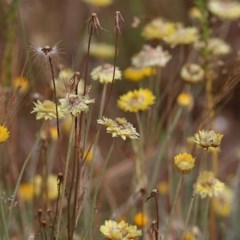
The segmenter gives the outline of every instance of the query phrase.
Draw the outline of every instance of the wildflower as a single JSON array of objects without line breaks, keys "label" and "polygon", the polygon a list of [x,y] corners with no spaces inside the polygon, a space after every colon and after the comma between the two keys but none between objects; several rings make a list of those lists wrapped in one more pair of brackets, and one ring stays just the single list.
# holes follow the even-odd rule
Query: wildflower
[{"label": "wildflower", "polygon": [[85,2],[94,7],[101,7],[110,6],[108,5],[112,4],[112,0],[82,0]]},{"label": "wildflower", "polygon": [[136,67],[136,68],[153,67],[164,67],[168,62],[171,58],[171,56],[168,51],[164,51],[160,45],[159,45],[155,48],[153,48],[149,45],[144,45],[141,51],[132,58],[132,65]]},{"label": "wildflower", "polygon": [[158,18],[154,19],[143,28],[142,35],[145,39],[149,40],[156,39],[162,39],[174,33],[175,29],[175,24],[169,21],[165,20],[161,18]]},{"label": "wildflower", "polygon": [[82,96],[74,94],[67,94],[65,98],[59,99],[60,105],[59,107],[64,114],[66,115],[71,114],[74,116],[75,116],[82,112],[87,112],[89,109],[89,104],[94,103],[95,101],[94,99],[90,99],[88,95]]},{"label": "wildflower", "polygon": [[124,77],[129,80],[132,81],[138,81],[142,80],[142,79],[156,74],[156,70],[154,68],[150,67],[138,68],[132,67],[128,67],[124,72]]},{"label": "wildflower", "polygon": [[183,240],[195,240],[199,239],[200,233],[200,231],[198,227],[196,226],[193,227],[184,234]]},{"label": "wildflower", "polygon": [[179,94],[177,98],[177,101],[179,105],[180,106],[184,108],[191,109],[193,105],[193,98],[191,94],[187,93],[182,92],[184,93]]},{"label": "wildflower", "polygon": [[214,197],[213,202],[214,209],[216,214],[221,217],[228,217],[230,214],[232,210],[233,198],[233,193],[232,189],[224,185],[224,187],[223,191],[220,192],[218,196]]},{"label": "wildflower", "polygon": [[137,227],[132,225],[129,225],[124,221],[123,220],[118,223],[114,221],[110,220],[106,220],[108,221],[105,221],[105,225],[101,225],[100,228],[100,232],[106,237],[110,240],[130,240],[138,239],[142,234],[141,230],[137,230]]},{"label": "wildflower", "polygon": [[43,198],[46,198],[50,200],[55,200],[58,196],[58,177],[55,175],[50,174],[50,175],[47,176],[47,181],[46,186],[44,186],[44,182],[41,176],[39,175],[37,175],[32,179],[31,184],[33,185],[34,189],[34,195],[39,196],[42,194]]},{"label": "wildflower", "polygon": [[50,126],[49,133],[50,131],[50,136],[52,140],[57,140],[58,138],[57,127],[53,126],[51,128]]},{"label": "wildflower", "polygon": [[51,47],[47,45],[44,47],[39,47],[41,46],[35,47],[33,47],[33,49],[35,53],[35,55],[36,55],[44,59],[44,60],[48,60],[49,58],[53,59],[57,59],[58,57],[59,52],[58,47],[58,45],[57,44],[52,47]]},{"label": "wildflower", "polygon": [[103,59],[109,59],[114,57],[115,51],[115,47],[112,45],[105,43],[91,43],[90,54],[92,56],[96,58]]},{"label": "wildflower", "polygon": [[[114,66],[110,64],[103,64],[105,65],[99,66],[93,69],[91,73],[91,78],[92,76],[93,80],[98,80],[100,83],[105,84],[111,83],[113,79],[113,74]],[[121,72],[117,66],[115,69],[115,74],[114,79],[116,80],[120,80],[121,78]]]},{"label": "wildflower", "polygon": [[155,97],[152,92],[148,89],[144,89],[140,88],[139,90],[130,91],[125,94],[121,96],[117,102],[118,107],[124,111],[135,112],[147,110],[149,107],[149,106],[153,105],[155,101]]},{"label": "wildflower", "polygon": [[6,142],[9,137],[10,134],[8,128],[5,126],[1,124],[0,125],[0,143]]},{"label": "wildflower", "polygon": [[26,93],[28,91],[29,87],[29,82],[26,78],[22,77],[17,77],[15,78],[14,78],[12,83],[14,88],[15,89],[21,93],[22,94]]},{"label": "wildflower", "polygon": [[180,153],[174,157],[174,165],[180,173],[185,174],[189,173],[192,169],[193,168],[195,163],[195,159],[191,154],[185,153]]},{"label": "wildflower", "polygon": [[198,40],[199,37],[197,28],[193,27],[184,27],[180,24],[178,24],[177,27],[176,31],[175,31],[170,35],[166,37],[163,38],[164,41],[169,44],[174,46],[176,45],[185,44],[189,44],[193,43]]},{"label": "wildflower", "polygon": [[160,181],[158,184],[157,189],[160,194],[165,195],[169,192],[169,185],[167,181]]},{"label": "wildflower", "polygon": [[29,201],[33,199],[34,195],[34,188],[33,184],[29,183],[23,183],[22,185],[21,183],[19,189],[18,194],[20,198],[26,201]]},{"label": "wildflower", "polygon": [[200,65],[192,63],[188,63],[183,66],[180,73],[181,78],[185,81],[189,83],[197,83],[203,80],[204,76],[204,71]]},{"label": "wildflower", "polygon": [[90,151],[87,149],[84,151],[83,157],[86,161],[87,162],[91,162],[93,160],[94,154],[93,150],[91,148]]},{"label": "wildflower", "polygon": [[208,7],[211,12],[218,17],[223,20],[234,20],[240,17],[240,3],[236,1],[230,1],[216,0],[212,0],[208,2]]},{"label": "wildflower", "polygon": [[221,142],[221,138],[222,140],[223,135],[219,133],[215,133],[214,130],[207,130],[209,131],[204,130],[197,131],[199,132],[195,134],[195,140],[194,142],[201,146],[203,148],[209,149],[207,148],[211,147],[215,148],[219,147],[219,146]]},{"label": "wildflower", "polygon": [[211,197],[218,196],[224,189],[224,183],[223,183],[216,178],[214,176],[213,172],[209,171],[203,171],[198,178],[196,183],[194,185],[194,189],[195,193],[199,194],[201,198]]},{"label": "wildflower", "polygon": [[193,8],[190,8],[189,12],[189,16],[193,19],[201,19],[202,17],[202,15],[199,9],[200,8],[195,7],[191,7]]},{"label": "wildflower", "polygon": [[[35,102],[34,101],[35,108],[34,106],[33,111],[31,113],[37,112],[36,118],[37,120],[42,119],[42,118],[46,120],[50,119],[55,119],[57,117],[56,114],[56,107],[55,103],[49,100],[44,100],[46,101],[40,102],[38,99],[37,103]],[[64,117],[64,116],[63,112],[59,109],[58,110],[58,117],[60,118]]]},{"label": "wildflower", "polygon": [[139,138],[139,134],[136,131],[136,130],[131,123],[127,122],[128,121],[124,118],[117,118],[114,120],[105,117],[101,117],[103,118],[97,120],[98,123],[107,127],[107,132],[112,134],[112,137],[120,137],[124,140],[126,140],[126,138],[137,139]]},{"label": "wildflower", "polygon": [[146,226],[147,222],[147,217],[143,212],[140,212],[136,213],[134,217],[134,221],[137,226],[142,227]]},{"label": "wildflower", "polygon": [[[207,50],[210,56],[221,56],[229,54],[231,51],[231,46],[223,40],[219,38],[210,38],[208,41],[207,46]],[[200,52],[202,52],[205,47],[205,43],[202,41],[197,41],[194,45],[195,49],[199,51]]]}]

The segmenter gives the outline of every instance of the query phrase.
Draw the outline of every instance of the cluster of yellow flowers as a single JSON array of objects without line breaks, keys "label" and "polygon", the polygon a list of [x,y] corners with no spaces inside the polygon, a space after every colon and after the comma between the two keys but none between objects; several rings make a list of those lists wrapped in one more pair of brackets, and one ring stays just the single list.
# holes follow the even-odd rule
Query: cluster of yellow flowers
[{"label": "cluster of yellow flowers", "polygon": [[1,124],[0,125],[0,143],[2,143],[6,142],[10,135],[9,131],[7,127]]}]

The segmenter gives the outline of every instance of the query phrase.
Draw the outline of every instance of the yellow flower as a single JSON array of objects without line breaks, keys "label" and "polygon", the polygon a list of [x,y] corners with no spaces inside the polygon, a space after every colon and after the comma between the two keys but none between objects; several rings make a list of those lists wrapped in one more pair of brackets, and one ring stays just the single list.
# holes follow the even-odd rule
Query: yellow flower
[{"label": "yellow flower", "polygon": [[189,44],[193,43],[197,41],[199,37],[197,28],[193,27],[183,27],[180,23],[177,27],[176,31],[175,31],[170,35],[166,37],[163,38],[164,41],[169,44],[175,46],[175,45],[184,44]]},{"label": "yellow flower", "polygon": [[88,4],[93,6],[96,7],[101,7],[110,6],[108,5],[112,4],[112,0],[82,0],[87,3],[88,3]]},{"label": "yellow flower", "polygon": [[182,92],[184,93],[179,94],[177,98],[177,101],[180,106],[184,108],[191,109],[193,105],[193,98],[191,94],[187,93],[186,93]]},{"label": "yellow flower", "polygon": [[95,101],[94,99],[90,99],[88,95],[82,96],[74,94],[67,94],[65,98],[63,98],[59,99],[60,104],[59,108],[64,114],[65,115],[71,114],[74,116],[76,116],[82,112],[87,112],[89,109],[89,104],[94,103]]},{"label": "yellow flower", "polygon": [[128,67],[124,72],[124,77],[129,80],[134,81],[138,81],[142,80],[142,79],[156,74],[156,70],[154,68],[150,67],[138,68],[132,67]]},{"label": "yellow flower", "polygon": [[33,184],[29,183],[24,183],[20,185],[19,189],[18,194],[20,198],[26,201],[29,201],[33,199],[34,195],[34,188]]},{"label": "yellow flower", "polygon": [[112,45],[105,43],[91,43],[90,51],[90,55],[96,58],[103,59],[110,59],[114,57],[115,51],[115,47]]},{"label": "yellow flower", "polygon": [[[31,182],[34,188],[34,195],[39,196],[42,194],[43,198],[46,198],[50,200],[54,200],[57,198],[58,194],[58,177],[55,175],[50,174],[47,178],[47,182],[46,186],[44,186],[44,182],[41,176],[40,175],[36,175]],[[45,188],[47,189],[44,189]]]},{"label": "yellow flower", "polygon": [[184,236],[183,240],[195,240],[199,239],[200,233],[200,231],[198,227],[195,226],[193,227],[188,231],[184,234]]},{"label": "yellow flower", "polygon": [[127,122],[128,121],[124,118],[117,118],[114,120],[105,117],[101,117],[103,118],[97,120],[98,123],[107,127],[107,132],[112,134],[112,137],[120,137],[124,140],[126,140],[126,138],[137,139],[139,138],[139,134],[137,133],[135,128],[133,127],[131,123]]},{"label": "yellow flower", "polygon": [[0,143],[6,142],[9,137],[10,133],[9,134],[8,128],[1,124],[0,125]]},{"label": "yellow flower", "polygon": [[192,169],[193,168],[195,163],[195,159],[191,154],[185,153],[180,153],[174,157],[174,165],[180,173],[185,174],[189,173]]},{"label": "yellow flower", "polygon": [[169,185],[167,181],[160,181],[158,184],[157,189],[160,194],[165,195],[169,192]]},{"label": "yellow flower", "polygon": [[144,89],[140,88],[142,89],[127,92],[127,93],[121,96],[117,102],[118,107],[124,111],[135,112],[147,110],[149,107],[149,106],[153,105],[155,101],[155,97],[152,92],[148,89]]},{"label": "yellow flower", "polygon": [[[219,38],[209,38],[207,48],[209,55],[214,56],[221,56],[229,54],[231,51],[231,46],[223,40]],[[195,49],[199,51],[200,52],[202,52],[205,47],[205,43],[203,41],[199,41],[194,44]]]},{"label": "yellow flower", "polygon": [[212,130],[207,130],[209,131],[204,130],[197,131],[199,132],[195,134],[195,140],[194,142],[201,146],[203,148],[209,149],[207,148],[211,147],[215,148],[219,147],[219,146],[221,142],[221,138],[222,140],[223,135],[219,133],[216,133]]},{"label": "yellow flower", "polygon": [[146,226],[146,225],[148,221],[147,217],[143,212],[139,212],[137,213],[136,213],[134,217],[134,221],[137,226],[142,227]]},{"label": "yellow flower", "polygon": [[22,77],[17,77],[13,79],[13,83],[12,83],[14,88],[20,92],[22,94],[26,93],[28,91],[29,87],[29,82],[26,78]]},{"label": "yellow flower", "polygon": [[189,16],[194,19],[201,19],[202,17],[202,15],[200,11],[197,7],[194,7],[190,8],[189,12]]},{"label": "yellow flower", "polygon": [[220,192],[218,196],[214,197],[213,202],[214,209],[216,214],[221,217],[228,217],[230,214],[232,210],[233,200],[233,193],[232,189],[224,185],[224,187],[223,191]]},{"label": "yellow flower", "polygon": [[201,198],[212,197],[218,196],[224,189],[224,183],[223,183],[216,178],[214,177],[214,173],[210,171],[203,171],[198,178],[196,183],[194,185],[194,189],[195,193],[199,194]]},{"label": "yellow flower", "polygon": [[167,21],[161,18],[157,18],[155,19],[154,19],[143,28],[142,35],[145,39],[149,40],[156,39],[161,39],[170,35],[174,33],[175,29],[175,24],[169,21]]},{"label": "yellow flower", "polygon": [[51,138],[53,140],[57,140],[58,138],[57,127],[53,126],[52,127],[51,126],[49,130]]},{"label": "yellow flower", "polygon": [[185,81],[189,83],[197,83],[203,80],[204,76],[204,71],[200,65],[192,63],[188,63],[183,66],[180,73],[181,78]]},{"label": "yellow flower", "polygon": [[213,1],[209,1],[208,6],[209,10],[215,15],[221,19],[224,20],[234,20],[240,17],[240,3],[236,1],[231,1],[215,0],[211,0]]},{"label": "yellow flower", "polygon": [[[91,75],[92,79],[94,80],[98,80],[100,83],[105,84],[111,83],[113,79],[113,76],[114,66],[110,64],[105,64],[101,66],[99,66],[97,67],[92,70]],[[114,79],[116,80],[120,80],[122,76],[121,77],[121,72],[117,66],[115,69],[115,74]]]},{"label": "yellow flower", "polygon": [[[34,106],[33,111],[31,113],[37,112],[36,118],[37,120],[42,119],[42,118],[46,120],[49,119],[51,120],[56,118],[56,107],[55,103],[49,100],[44,100],[46,101],[40,102],[38,99],[37,103],[35,102],[34,101],[35,108]],[[64,117],[64,115],[62,111],[58,108],[58,117],[60,118]]]},{"label": "yellow flower", "polygon": [[164,51],[162,47],[159,45],[155,48],[153,48],[149,45],[144,45],[139,53],[132,57],[132,65],[136,67],[136,68],[155,67],[162,67],[166,66],[166,65],[171,58],[171,56],[168,51]]},{"label": "yellow flower", "polygon": [[92,149],[91,148],[89,152],[87,148],[84,152],[83,157],[85,160],[86,158],[86,162],[91,162],[93,160],[94,154]]},{"label": "yellow flower", "polygon": [[129,225],[124,221],[123,220],[118,223],[114,221],[110,220],[106,220],[108,221],[105,221],[105,225],[101,225],[100,227],[100,231],[104,236],[110,240],[130,240],[138,239],[142,234],[141,230],[137,230],[137,227],[132,225]]}]

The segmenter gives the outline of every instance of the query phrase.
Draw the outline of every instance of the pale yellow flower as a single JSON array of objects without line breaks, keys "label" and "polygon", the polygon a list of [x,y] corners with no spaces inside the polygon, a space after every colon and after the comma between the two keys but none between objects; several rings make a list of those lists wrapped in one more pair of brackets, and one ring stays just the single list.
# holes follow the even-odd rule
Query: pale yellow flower
[{"label": "pale yellow flower", "polygon": [[200,231],[198,227],[196,226],[193,227],[184,234],[183,240],[198,240],[200,236]]},{"label": "pale yellow flower", "polygon": [[60,104],[59,108],[64,114],[65,115],[71,114],[74,116],[76,116],[82,112],[87,112],[89,109],[89,104],[94,103],[95,101],[94,99],[90,99],[88,95],[82,96],[74,94],[67,94],[65,98],[59,99]]},{"label": "pale yellow flower", "polygon": [[1,124],[0,125],[0,143],[6,142],[8,139],[10,135],[9,131],[7,127]]},{"label": "pale yellow flower", "polygon": [[90,51],[90,55],[96,58],[103,59],[110,59],[114,57],[115,51],[115,47],[112,45],[105,43],[98,43],[94,42],[96,43],[91,43]]},{"label": "pale yellow flower", "polygon": [[[105,64],[101,66],[99,66],[97,67],[92,70],[91,75],[92,79],[95,80],[96,80],[103,84],[107,84],[112,82],[113,78],[113,76],[114,66],[110,64]],[[114,79],[117,80],[121,80],[121,72],[117,66],[115,69],[115,74]]]},{"label": "pale yellow flower", "polygon": [[194,185],[194,189],[195,193],[200,195],[201,198],[212,197],[218,196],[224,189],[224,183],[223,183],[216,178],[214,177],[214,173],[210,171],[203,171],[198,178],[196,183]]},{"label": "pale yellow flower", "polygon": [[142,234],[141,230],[137,230],[137,227],[132,225],[129,225],[124,221],[123,220],[118,223],[114,221],[110,220],[106,220],[108,221],[105,221],[105,225],[101,225],[100,227],[100,231],[104,236],[110,240],[131,240],[138,239]]},{"label": "pale yellow flower", "polygon": [[103,7],[111,5],[113,1],[111,0],[82,0],[92,6],[97,7]]},{"label": "pale yellow flower", "polygon": [[167,181],[160,181],[157,186],[157,189],[160,194],[165,195],[169,192],[169,185]]},{"label": "pale yellow flower", "polygon": [[131,123],[127,122],[128,121],[124,118],[117,118],[114,120],[105,117],[101,117],[103,118],[97,120],[98,123],[107,127],[107,132],[112,134],[112,137],[120,137],[124,140],[126,140],[126,138],[137,139],[139,138],[139,134],[136,131],[136,130]]},{"label": "pale yellow flower", "polygon": [[191,109],[193,106],[193,99],[192,95],[188,93],[183,92],[179,94],[177,98],[177,102],[179,105],[180,106],[184,108]]},{"label": "pale yellow flower", "polygon": [[141,89],[130,91],[125,94],[121,96],[117,102],[118,107],[124,111],[135,112],[147,110],[149,107],[155,103],[155,97],[152,92],[148,89],[142,89],[141,87]]},{"label": "pale yellow flower", "polygon": [[201,130],[197,133],[195,134],[195,138],[194,142],[201,146],[203,148],[209,149],[207,148],[211,147],[216,148],[220,145],[223,135],[219,133],[215,133],[215,131],[213,130]]},{"label": "pale yellow flower", "polygon": [[19,91],[19,93],[23,94],[27,92],[29,89],[29,82],[26,78],[22,77],[18,77],[14,78],[12,83],[14,88]]},{"label": "pale yellow flower", "polygon": [[208,4],[208,7],[211,12],[219,18],[223,20],[234,20],[240,17],[240,3],[237,1],[216,0],[215,0],[211,0]]},{"label": "pale yellow flower", "polygon": [[147,222],[148,222],[148,218],[147,218],[146,214],[145,214],[142,212],[137,212],[134,217],[134,221],[137,226],[142,227],[146,226]]},{"label": "pale yellow flower", "polygon": [[200,65],[192,63],[188,63],[183,66],[180,72],[180,75],[183,80],[189,83],[197,83],[203,80],[204,76],[204,71],[202,67]]},{"label": "pale yellow flower", "polygon": [[171,58],[171,56],[168,51],[164,51],[162,47],[160,45],[155,48],[154,48],[149,45],[144,45],[141,51],[137,54],[132,57],[132,65],[136,67],[136,68],[155,67],[162,67],[166,66],[166,65]]},{"label": "pale yellow flower", "polygon": [[154,39],[161,39],[170,35],[173,34],[176,28],[174,23],[171,22],[163,19],[161,18],[157,18],[155,19],[154,19],[143,28],[142,35],[145,39],[149,40]]},{"label": "pale yellow flower", "polygon": [[190,44],[196,42],[198,39],[199,38],[198,29],[194,27],[183,27],[180,23],[179,25],[178,23],[177,28],[172,34],[168,36],[163,38],[164,41],[169,44],[173,46],[179,45],[182,44]]},{"label": "pale yellow flower", "polygon": [[[207,50],[209,54],[209,55],[214,56],[223,56],[229,54],[231,51],[231,46],[223,40],[219,38],[210,38],[208,41]],[[194,47],[200,52],[202,52],[205,47],[205,46],[204,42],[200,41],[199,41],[195,43]]]},{"label": "pale yellow flower", "polygon": [[156,72],[155,68],[150,67],[138,68],[132,67],[128,67],[124,72],[124,77],[129,80],[132,81],[139,81],[145,78],[156,74]]},{"label": "pale yellow flower", "polygon": [[[33,111],[31,113],[37,112],[36,119],[38,120],[43,119],[47,120],[50,119],[56,119],[56,107],[55,103],[49,100],[44,100],[46,101],[40,102],[39,100],[36,102],[34,102],[35,108],[34,106]],[[63,112],[58,108],[58,116],[59,118],[63,118],[64,116]]]},{"label": "pale yellow flower", "polygon": [[185,153],[180,153],[174,157],[174,165],[179,172],[183,174],[186,174],[190,172],[193,168],[195,164],[195,159],[191,154]]},{"label": "pale yellow flower", "polygon": [[213,202],[214,209],[216,214],[221,217],[228,217],[230,214],[232,210],[233,202],[233,190],[225,185],[224,184],[224,189],[217,195],[219,196],[214,197]]}]

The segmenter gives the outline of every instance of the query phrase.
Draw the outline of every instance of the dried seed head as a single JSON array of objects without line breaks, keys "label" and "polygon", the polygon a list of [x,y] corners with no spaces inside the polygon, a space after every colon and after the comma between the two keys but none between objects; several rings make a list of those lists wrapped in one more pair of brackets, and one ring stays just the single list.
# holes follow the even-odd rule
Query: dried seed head
[{"label": "dried seed head", "polygon": [[115,31],[119,34],[121,34],[121,25],[123,21],[124,23],[124,20],[120,12],[121,11],[116,11],[115,14]]},{"label": "dried seed head", "polygon": [[101,29],[99,30],[104,30],[100,23],[98,16],[96,13],[92,13],[91,16],[88,21],[89,24],[88,27],[90,35],[93,31],[94,34],[94,32],[98,34],[98,30]]}]

